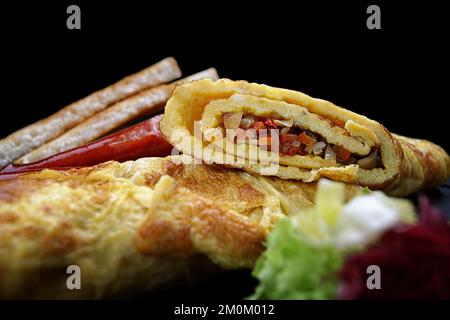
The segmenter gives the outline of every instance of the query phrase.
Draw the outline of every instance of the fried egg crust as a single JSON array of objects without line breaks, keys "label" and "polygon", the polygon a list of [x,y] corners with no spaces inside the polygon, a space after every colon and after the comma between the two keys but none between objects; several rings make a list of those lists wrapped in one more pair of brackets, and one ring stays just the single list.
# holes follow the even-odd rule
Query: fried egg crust
[{"label": "fried egg crust", "polygon": [[[286,179],[295,179],[307,182],[315,181],[322,177],[342,182],[359,184],[374,189],[380,189],[391,195],[405,196],[438,186],[450,177],[450,159],[445,150],[429,141],[409,138],[390,133],[383,125],[366,117],[340,107],[328,101],[311,97],[301,92],[242,81],[234,81],[227,79],[221,79],[216,81],[202,80],[178,87],[166,105],[164,116],[160,126],[167,139],[179,150],[209,163],[216,163],[263,175],[277,176]],[[308,154],[275,157],[271,154],[264,156],[261,151],[251,153],[249,144],[232,143],[232,148],[227,149],[221,141],[207,141],[207,130],[221,129],[222,115],[227,112],[242,112],[261,117],[269,117],[274,114],[282,119],[288,119],[323,136],[327,142],[338,145],[360,156],[366,156],[373,150],[378,150],[381,156],[382,166],[371,169],[365,169],[356,164],[330,164],[322,158]],[[278,165],[276,170],[267,170],[275,161]],[[196,132],[195,121],[201,121],[201,128]],[[233,161],[227,161],[231,156]]]},{"label": "fried egg crust", "polygon": [[[164,158],[147,158],[121,163],[112,161],[92,167],[64,171],[44,170],[38,173],[27,174],[13,180],[0,182],[0,298],[96,298],[120,296],[148,291],[179,282],[183,279],[193,279],[226,269],[251,268],[264,247],[263,242],[278,219],[283,216],[297,214],[300,209],[312,207],[317,184],[255,175],[216,165],[197,164],[192,157],[183,155]],[[69,276],[66,272],[69,265],[78,265],[81,271],[81,290],[69,290],[66,283]],[[361,192],[361,187],[348,185],[346,189],[347,199]]]}]

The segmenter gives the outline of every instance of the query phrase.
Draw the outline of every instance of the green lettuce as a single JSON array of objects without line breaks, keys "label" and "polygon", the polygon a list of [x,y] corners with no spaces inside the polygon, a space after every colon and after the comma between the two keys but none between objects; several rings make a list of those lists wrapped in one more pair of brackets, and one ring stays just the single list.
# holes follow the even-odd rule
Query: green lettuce
[{"label": "green lettuce", "polygon": [[256,299],[332,299],[336,297],[338,284],[338,273],[343,263],[344,255],[361,250],[376,239],[387,228],[392,227],[392,223],[403,222],[414,223],[414,208],[411,202],[388,197],[380,192],[371,192],[367,189],[362,195],[356,197],[346,204],[344,184],[323,179],[318,182],[318,187],[315,197],[315,206],[298,213],[287,218],[280,219],[268,239],[266,245],[266,250],[257,261],[253,274],[260,282],[251,298]]},{"label": "green lettuce", "polygon": [[266,244],[267,248],[258,260],[252,273],[260,282],[250,299],[332,299],[336,297],[338,282],[337,274],[343,263],[343,255],[336,248],[330,245],[314,245],[305,241],[300,232],[288,218],[283,218],[276,225]]}]

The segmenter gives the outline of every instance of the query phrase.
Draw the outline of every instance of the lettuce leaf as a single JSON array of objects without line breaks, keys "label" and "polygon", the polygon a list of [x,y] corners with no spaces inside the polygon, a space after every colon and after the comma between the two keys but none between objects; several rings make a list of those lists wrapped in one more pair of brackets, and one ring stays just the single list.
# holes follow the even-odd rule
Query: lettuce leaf
[{"label": "lettuce leaf", "polygon": [[266,250],[258,260],[252,275],[261,281],[250,299],[334,299],[337,293],[338,281],[337,274],[343,263],[343,255],[336,248],[330,245],[317,246],[304,240],[299,232],[290,219],[282,218],[276,225],[272,233],[268,238]]}]

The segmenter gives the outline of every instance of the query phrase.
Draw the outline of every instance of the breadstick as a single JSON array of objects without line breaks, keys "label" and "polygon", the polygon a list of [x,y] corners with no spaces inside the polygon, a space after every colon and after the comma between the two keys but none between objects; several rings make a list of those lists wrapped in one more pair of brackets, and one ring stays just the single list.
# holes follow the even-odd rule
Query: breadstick
[{"label": "breadstick", "polygon": [[12,162],[18,158],[62,134],[88,118],[115,103],[150,87],[171,81],[181,76],[181,72],[174,58],[169,57],[133,75],[126,77],[119,81],[86,97],[67,106],[50,116],[26,127],[19,130],[0,140],[0,168]]},{"label": "breadstick", "polygon": [[211,68],[192,75],[188,77],[172,83],[151,88],[117,103],[106,109],[100,112],[66,132],[57,138],[47,143],[27,154],[14,163],[19,164],[25,164],[46,158],[54,154],[68,150],[79,146],[96,139],[138,117],[144,115],[152,113],[154,114],[162,111],[166,102],[170,97],[174,89],[178,84],[206,78],[217,81],[218,77],[217,71],[213,68]]}]

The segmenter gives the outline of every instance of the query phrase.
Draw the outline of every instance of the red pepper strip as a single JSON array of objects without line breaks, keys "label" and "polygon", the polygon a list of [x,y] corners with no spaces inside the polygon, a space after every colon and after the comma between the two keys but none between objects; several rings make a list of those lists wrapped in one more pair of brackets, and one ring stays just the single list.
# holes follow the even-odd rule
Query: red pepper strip
[{"label": "red pepper strip", "polygon": [[334,144],[333,149],[339,159],[345,162],[346,161],[348,161],[351,155],[351,152],[344,148]]},{"label": "red pepper strip", "polygon": [[123,130],[82,146],[71,149],[38,161],[33,163],[21,165],[9,165],[1,170],[0,176],[5,173],[11,173],[37,171],[46,168],[66,168],[90,166],[111,160],[115,160],[121,162],[151,156],[158,157],[170,155],[173,148],[167,141],[160,131],[159,125],[162,115],[158,115],[149,119]]},{"label": "red pepper strip", "polygon": [[297,135],[293,134],[281,134],[280,136],[281,144],[290,143],[291,143],[297,140]]},{"label": "red pepper strip", "polygon": [[311,148],[313,147],[317,140],[307,135],[304,130],[299,136],[299,141],[305,145]]}]

